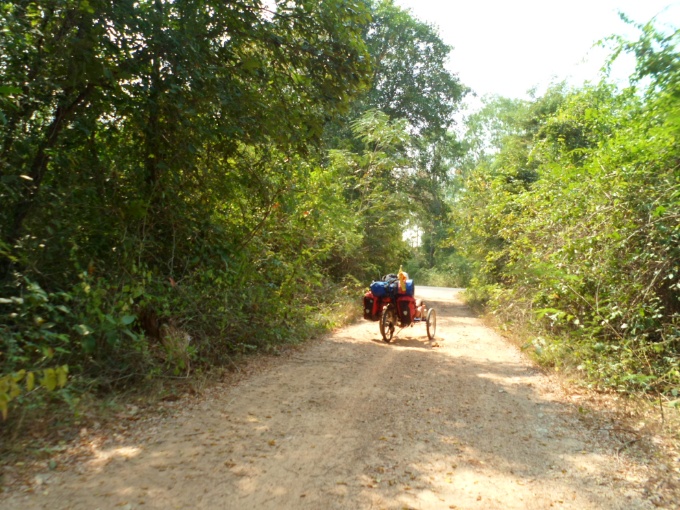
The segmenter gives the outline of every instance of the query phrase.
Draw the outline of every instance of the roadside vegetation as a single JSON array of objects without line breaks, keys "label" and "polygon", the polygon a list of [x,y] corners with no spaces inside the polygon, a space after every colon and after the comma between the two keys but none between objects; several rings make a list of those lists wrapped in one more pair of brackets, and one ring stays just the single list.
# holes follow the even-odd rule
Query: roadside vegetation
[{"label": "roadside vegetation", "polygon": [[595,388],[607,388],[626,393],[644,392],[655,396],[658,403],[677,407],[680,403],[680,121],[680,33],[662,34],[650,24],[639,26],[641,36],[637,42],[612,39],[613,59],[621,52],[633,53],[638,63],[630,85],[622,90],[605,81],[575,89],[559,83],[542,95],[528,101],[488,98],[483,109],[471,117],[467,124],[467,158],[461,162],[462,176],[455,193],[450,243],[463,253],[473,270],[467,296],[472,303],[486,306],[504,325],[529,337],[525,347],[535,353],[539,361],[552,367],[577,369]]},{"label": "roadside vegetation", "polygon": [[444,66],[451,52],[433,29],[389,2],[355,0],[262,2],[88,0],[0,1],[0,353],[0,413],[3,430],[15,434],[35,421],[50,420],[55,406],[77,413],[84,395],[104,395],[162,378],[183,377],[231,362],[234,357],[309,338],[348,319],[342,303],[355,303],[366,283],[410,256],[401,234],[405,221],[442,221],[452,116],[467,89]]}]

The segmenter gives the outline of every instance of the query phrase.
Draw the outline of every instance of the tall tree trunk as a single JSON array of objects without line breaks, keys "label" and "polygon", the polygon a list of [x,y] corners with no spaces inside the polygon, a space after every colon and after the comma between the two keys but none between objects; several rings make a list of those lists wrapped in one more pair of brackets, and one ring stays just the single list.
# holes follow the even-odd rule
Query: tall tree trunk
[{"label": "tall tree trunk", "polygon": [[[53,120],[48,127],[45,135],[36,152],[28,172],[20,185],[18,201],[11,216],[11,222],[2,240],[10,249],[20,237],[23,224],[26,218],[34,206],[47,170],[50,159],[49,150],[55,146],[61,132],[67,125],[79,105],[83,104],[94,88],[89,84],[68,104],[58,106]],[[10,260],[6,258],[0,261],[0,278],[6,277],[11,266]]]}]

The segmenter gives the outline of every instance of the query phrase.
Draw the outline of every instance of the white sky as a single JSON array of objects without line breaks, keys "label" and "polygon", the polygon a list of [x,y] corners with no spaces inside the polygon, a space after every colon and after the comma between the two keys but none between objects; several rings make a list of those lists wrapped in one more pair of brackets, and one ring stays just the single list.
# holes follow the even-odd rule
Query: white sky
[{"label": "white sky", "polygon": [[[437,27],[443,40],[453,47],[448,69],[457,74],[461,81],[479,95],[496,94],[508,97],[526,97],[526,91],[535,86],[541,91],[552,81],[568,80],[576,86],[587,80],[595,80],[607,53],[600,49],[591,51],[594,42],[613,34],[622,34],[637,39],[637,31],[619,19],[617,12],[621,11],[634,21],[644,23],[657,16],[659,28],[680,28],[680,1],[675,0],[505,0],[394,0],[397,5],[411,10],[415,17]],[[629,75],[622,67],[617,74]]]}]

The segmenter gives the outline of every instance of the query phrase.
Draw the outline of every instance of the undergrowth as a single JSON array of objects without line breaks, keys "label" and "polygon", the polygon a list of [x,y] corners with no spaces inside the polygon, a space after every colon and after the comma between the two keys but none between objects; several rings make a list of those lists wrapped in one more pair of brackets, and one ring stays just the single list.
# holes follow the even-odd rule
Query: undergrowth
[{"label": "undergrowth", "polygon": [[[115,420],[117,415],[130,406],[147,407],[167,398],[174,398],[183,393],[200,393],[202,388],[222,381],[224,372],[239,373],[254,359],[264,356],[276,356],[285,351],[358,319],[362,312],[358,297],[362,286],[349,279],[344,285],[335,285],[332,292],[322,298],[307,301],[294,317],[297,322],[284,336],[275,337],[276,342],[252,329],[251,337],[247,333],[248,324],[244,324],[241,342],[214,359],[199,350],[174,354],[185,356],[188,362],[180,371],[176,365],[169,366],[166,356],[151,358],[146,366],[146,375],[140,374],[118,381],[112,381],[110,374],[79,373],[69,380],[69,384],[51,391],[37,387],[30,392],[19,395],[13,412],[8,414],[8,418],[0,423],[0,459],[47,458],[59,445],[76,437],[80,428]],[[199,343],[211,344],[219,339],[204,338]]]}]

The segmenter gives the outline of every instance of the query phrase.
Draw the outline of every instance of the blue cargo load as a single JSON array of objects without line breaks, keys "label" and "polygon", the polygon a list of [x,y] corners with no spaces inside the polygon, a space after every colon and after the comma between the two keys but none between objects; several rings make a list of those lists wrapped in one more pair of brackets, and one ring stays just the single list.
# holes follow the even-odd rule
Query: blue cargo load
[{"label": "blue cargo load", "polygon": [[400,292],[400,294],[404,294],[411,297],[414,297],[415,293],[415,288],[414,283],[412,279],[407,279],[405,283],[406,283],[406,291],[403,293]]},{"label": "blue cargo load", "polygon": [[373,295],[380,298],[395,296],[397,291],[398,282],[374,281],[370,286],[370,290]]}]

